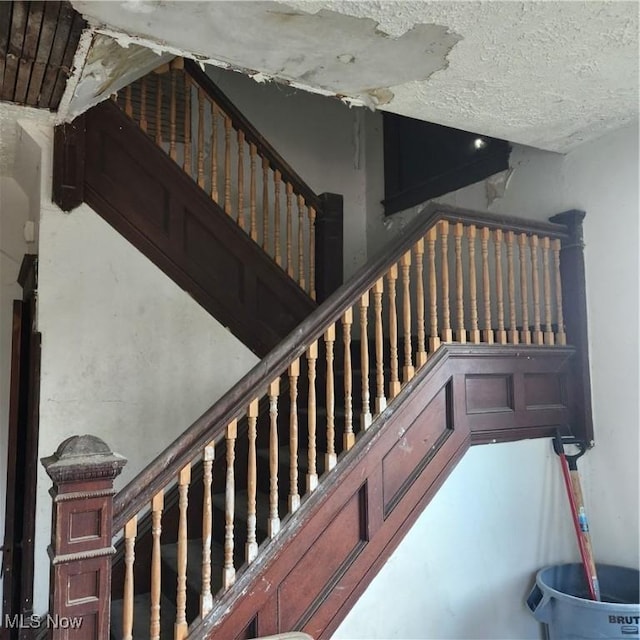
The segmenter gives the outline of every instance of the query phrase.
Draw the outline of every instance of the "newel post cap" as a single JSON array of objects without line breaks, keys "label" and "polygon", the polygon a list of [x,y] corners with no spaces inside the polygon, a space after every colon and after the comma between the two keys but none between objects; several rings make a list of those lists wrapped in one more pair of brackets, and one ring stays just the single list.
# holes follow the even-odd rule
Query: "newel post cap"
[{"label": "newel post cap", "polygon": [[54,483],[69,482],[92,479],[115,479],[120,473],[127,462],[126,458],[112,451],[102,439],[91,435],[84,435],[80,436],[73,436],[62,442],[55,453],[51,456],[42,458],[41,461],[47,473]]}]

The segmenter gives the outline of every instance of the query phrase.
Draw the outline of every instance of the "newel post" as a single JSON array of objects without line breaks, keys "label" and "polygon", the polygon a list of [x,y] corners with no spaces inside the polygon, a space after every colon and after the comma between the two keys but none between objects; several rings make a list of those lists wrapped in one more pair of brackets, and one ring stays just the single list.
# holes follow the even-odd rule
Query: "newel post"
[{"label": "newel post", "polygon": [[343,284],[343,264],[344,260],[343,241],[343,196],[336,194],[324,193],[319,196],[322,203],[322,209],[318,213],[315,223],[316,287],[316,298],[318,302],[322,302]]},{"label": "newel post", "polygon": [[126,459],[110,450],[104,441],[92,435],[72,436],[62,443],[54,455],[41,460],[53,484],[50,493],[53,499],[52,530],[51,544],[48,551],[51,560],[48,626],[52,640],[62,640],[71,637],[75,640],[108,640],[110,608],[112,555],[115,551],[112,545],[112,531],[113,483],[126,463]]},{"label": "newel post", "polygon": [[52,199],[63,211],[68,212],[77,207],[84,201],[84,177],[85,155],[86,117],[81,115],[71,122],[59,125],[54,129],[53,174]]},{"label": "newel post", "polygon": [[570,210],[551,216],[550,221],[567,227],[569,238],[562,241],[560,265],[564,315],[568,344],[575,347],[577,356],[575,373],[579,382],[578,395],[575,399],[575,410],[574,414],[579,422],[574,427],[575,435],[591,443],[594,436],[593,432],[588,337],[586,283],[584,255],[583,224],[585,212],[580,210]]}]

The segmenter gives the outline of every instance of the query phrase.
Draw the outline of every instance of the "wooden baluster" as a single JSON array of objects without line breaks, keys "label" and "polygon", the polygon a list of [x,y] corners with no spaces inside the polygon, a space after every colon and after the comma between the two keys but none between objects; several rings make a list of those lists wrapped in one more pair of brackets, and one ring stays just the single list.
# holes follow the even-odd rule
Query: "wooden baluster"
[{"label": "wooden baluster", "polygon": [[202,576],[200,602],[200,614],[203,618],[213,607],[213,595],[211,589],[211,554],[212,532],[212,519],[213,515],[212,504],[212,495],[213,465],[215,454],[215,445],[213,442],[203,448],[203,498],[202,521]]},{"label": "wooden baluster", "polygon": [[197,184],[203,189],[205,184],[204,171],[205,154],[204,145],[204,110],[205,96],[204,91],[200,88],[198,88],[198,130],[197,153]]},{"label": "wooden baluster", "polygon": [[507,259],[508,292],[509,314],[509,342],[513,344],[518,344],[519,340],[519,336],[517,326],[516,299],[515,290],[515,282],[514,245],[515,235],[513,231],[508,231],[506,234]]},{"label": "wooden baluster", "polygon": [[335,329],[335,324],[332,324],[325,332],[324,336],[326,355],[326,405],[327,423],[326,427],[327,431],[327,451],[325,455],[325,470],[330,470],[336,465],[337,457],[335,447],[335,404],[334,359]]},{"label": "wooden baluster", "polygon": [[352,374],[351,351],[351,331],[353,320],[353,309],[349,308],[345,312],[342,318],[343,332],[344,356],[344,382],[345,404],[345,424],[343,436],[343,446],[345,450],[349,450],[355,443],[355,435],[353,430],[352,391]]},{"label": "wooden baluster", "polygon": [[266,157],[262,157],[262,184],[263,188],[262,195],[262,206],[263,210],[262,223],[262,246],[263,250],[268,251],[269,241],[269,178],[268,174],[269,168],[269,163]]},{"label": "wooden baluster", "polygon": [[424,284],[423,272],[424,246],[424,239],[420,239],[414,246],[416,285],[416,306],[417,340],[416,368],[419,368],[425,364],[427,359],[425,330],[425,307]]},{"label": "wooden baluster", "polygon": [[250,148],[250,238],[256,242],[258,241],[258,236],[256,214],[256,165],[257,149],[255,144],[251,143]]},{"label": "wooden baluster", "polygon": [[412,360],[411,327],[411,309],[410,286],[411,251],[407,251],[402,257],[400,261],[401,269],[401,276],[403,288],[403,320],[404,342],[404,356],[403,379],[405,383],[412,379],[415,374]]},{"label": "wooden baluster", "polygon": [[150,640],[157,640],[160,638],[161,589],[161,539],[162,527],[161,522],[164,503],[164,495],[162,490],[153,497],[151,506],[152,512],[152,548],[151,571],[151,586],[150,597],[151,601],[150,614]]},{"label": "wooden baluster", "polygon": [[538,246],[539,240],[538,236],[534,234],[530,239],[532,274],[532,290],[533,300],[534,326],[532,338],[534,344],[540,345],[544,343],[543,336],[541,329],[540,314],[540,293],[539,282],[538,259]]},{"label": "wooden baluster", "polygon": [[160,74],[155,74],[156,84],[156,123],[155,140],[160,147],[162,144],[162,83]]},{"label": "wooden baluster", "polygon": [[237,436],[237,420],[233,420],[227,427],[226,434],[226,462],[227,466],[226,473],[225,496],[225,525],[224,548],[223,588],[226,592],[235,582],[236,575],[233,556],[234,554],[234,526],[235,504],[235,473],[234,469],[235,453],[235,443]]},{"label": "wooden baluster", "polygon": [[170,141],[169,154],[171,159],[175,161],[177,156],[176,147],[176,114],[177,110],[176,105],[176,71],[172,68],[170,71],[170,91],[171,89],[170,98]]},{"label": "wooden baluster", "polygon": [[247,414],[248,420],[248,439],[249,443],[248,458],[247,483],[248,504],[247,507],[247,541],[245,547],[245,552],[246,562],[249,564],[257,557],[258,547],[256,535],[257,521],[256,501],[257,483],[257,460],[256,453],[257,421],[259,413],[259,406],[258,399],[254,399],[249,405]]},{"label": "wooden baluster", "polygon": [[140,120],[140,127],[142,131],[146,133],[148,128],[147,111],[147,77],[143,76],[140,86],[141,88]]},{"label": "wooden baluster", "polygon": [[376,414],[380,414],[386,408],[387,404],[384,389],[384,380],[383,329],[382,300],[384,288],[384,279],[380,278],[374,285],[373,289],[374,309],[375,337],[376,378],[376,389],[375,410]]},{"label": "wooden baluster", "polygon": [[316,298],[315,273],[315,228],[316,212],[313,206],[308,207],[309,231],[309,288],[310,296],[314,301]]},{"label": "wooden baluster", "polygon": [[442,339],[443,342],[453,342],[453,336],[450,319],[449,278],[448,255],[448,244],[449,222],[445,220],[438,223],[441,241],[442,299],[442,314],[443,318]]},{"label": "wooden baluster", "polygon": [[124,554],[125,572],[123,602],[123,636],[124,640],[132,640],[133,636],[134,604],[134,577],[135,543],[137,531],[137,517],[135,516],[129,520],[125,526],[124,535],[124,543],[125,547]]},{"label": "wooden baluster", "polygon": [[483,306],[484,314],[484,328],[482,332],[482,338],[485,343],[493,344],[494,340],[494,333],[492,328],[491,311],[491,300],[490,277],[489,262],[488,257],[489,251],[488,244],[490,236],[490,230],[484,226],[481,230],[481,249],[482,261],[483,283],[483,298],[484,302]]},{"label": "wooden baluster", "polygon": [[470,342],[476,344],[480,342],[480,332],[478,326],[478,312],[477,289],[476,258],[475,246],[476,240],[476,229],[475,225],[471,225],[467,228],[467,232],[469,255],[469,283],[470,305],[470,323],[471,327],[469,333],[469,338]]},{"label": "wooden baluster", "polygon": [[132,92],[132,86],[128,85],[125,90],[125,111],[126,115],[133,119],[133,115]]},{"label": "wooden baluster", "polygon": [[245,231],[244,204],[244,145],[245,141],[244,133],[242,130],[238,130],[237,135],[237,158],[238,162],[237,167],[237,180],[238,184],[237,193],[237,224]]},{"label": "wooden baluster", "polygon": [[561,242],[558,238],[552,241],[552,247],[554,258],[555,286],[556,296],[557,331],[556,338],[556,344],[562,346],[566,345],[566,335],[564,325],[562,291],[560,265],[560,258]]},{"label": "wooden baluster", "polygon": [[389,327],[390,349],[390,381],[389,398],[394,399],[400,390],[398,351],[398,337],[397,318],[396,295],[396,284],[398,276],[398,268],[396,263],[387,272],[388,284],[389,310]]},{"label": "wooden baluster", "polygon": [[281,250],[281,236],[280,229],[281,225],[280,214],[281,216],[280,207],[281,175],[279,170],[275,170],[274,173],[274,255],[276,263],[280,266],[282,265]]},{"label": "wooden baluster", "polygon": [[304,198],[299,194],[297,199],[298,205],[298,282],[301,288],[306,291],[306,287],[304,263],[304,209],[305,207]]},{"label": "wooden baluster", "polygon": [[286,183],[286,270],[288,275],[293,278],[294,274],[293,268],[292,249],[292,237],[293,233],[292,224],[292,208],[293,188],[290,183]]},{"label": "wooden baluster", "polygon": [[290,484],[288,506],[291,513],[295,512],[300,507],[300,498],[298,484],[298,420],[297,397],[298,393],[297,388],[300,370],[299,359],[296,359],[289,367],[288,371],[290,384],[290,436],[289,440],[290,456]]},{"label": "wooden baluster", "polygon": [[219,203],[218,181],[218,106],[212,102],[211,105],[211,117],[212,121],[211,140],[211,197],[215,202]]},{"label": "wooden baluster", "polygon": [[317,409],[316,398],[316,366],[318,354],[318,344],[315,340],[307,349],[308,375],[308,469],[306,479],[306,488],[307,492],[313,491],[318,485],[317,463],[316,440]]},{"label": "wooden baluster", "polygon": [[227,214],[230,215],[232,210],[231,203],[231,137],[232,121],[229,116],[225,115],[225,171],[224,194],[224,209]]},{"label": "wooden baluster", "polygon": [[462,240],[464,233],[464,226],[462,222],[455,223],[454,232],[455,273],[456,281],[456,310],[457,322],[456,341],[460,343],[466,343],[467,339],[467,335],[465,327],[464,300],[464,279],[462,259]]},{"label": "wooden baluster", "polygon": [[269,398],[270,425],[269,444],[269,466],[270,474],[269,507],[268,534],[270,538],[274,538],[280,530],[278,483],[279,450],[278,433],[278,401],[280,390],[280,378],[278,378],[270,384],[268,392]]},{"label": "wooden baluster", "polygon": [[529,329],[528,300],[527,273],[526,250],[528,242],[526,233],[521,233],[518,237],[519,253],[520,275],[521,302],[522,312],[522,329],[520,339],[523,344],[531,344],[531,333]]},{"label": "wooden baluster", "polygon": [[429,351],[434,352],[440,345],[440,340],[438,326],[437,294],[436,257],[436,250],[435,246],[437,238],[437,229],[434,225],[427,233],[427,239],[429,291],[430,319]]},{"label": "wooden baluster", "polygon": [[550,240],[548,237],[542,237],[542,244],[543,270],[543,284],[545,311],[545,321],[544,344],[549,345],[554,345],[554,336],[552,324],[552,320],[551,299],[552,301],[550,274],[549,258]]},{"label": "wooden baluster", "polygon": [[179,513],[177,555],[177,580],[176,603],[176,619],[174,627],[174,640],[181,640],[186,637],[188,628],[186,617],[187,585],[186,579],[187,571],[188,532],[187,525],[188,491],[191,478],[191,465],[187,464],[180,472],[178,480],[178,490],[179,496],[178,505]]},{"label": "wooden baluster", "polygon": [[361,296],[360,303],[360,344],[361,378],[362,410],[360,421],[361,430],[365,430],[370,426],[372,419],[370,408],[369,373],[369,349],[368,326],[369,291],[367,291]]},{"label": "wooden baluster", "polygon": [[502,267],[502,238],[503,234],[502,230],[498,229],[494,231],[495,268],[496,291],[497,305],[497,330],[495,334],[497,343],[502,344],[507,344],[507,337],[505,329],[504,318],[503,280]]},{"label": "wooden baluster", "polygon": [[183,169],[190,177],[191,175],[191,155],[192,151],[191,144],[191,120],[192,116],[191,111],[191,82],[188,74],[184,73],[183,75],[184,85],[184,146]]}]

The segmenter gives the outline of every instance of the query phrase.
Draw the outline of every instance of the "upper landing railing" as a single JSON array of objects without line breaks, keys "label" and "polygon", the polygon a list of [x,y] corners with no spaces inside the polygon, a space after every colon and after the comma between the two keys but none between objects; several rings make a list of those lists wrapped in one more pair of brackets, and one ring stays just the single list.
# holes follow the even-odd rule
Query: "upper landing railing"
[{"label": "upper landing railing", "polygon": [[[337,284],[325,285],[323,275],[329,264],[335,267],[336,255],[323,259],[324,243],[316,250],[316,229],[324,224],[341,224],[341,199],[331,194],[317,195],[278,153],[196,63],[179,58],[131,84],[114,96],[116,103],[222,208],[312,299],[323,299]],[[324,270],[320,277],[316,272],[317,268]]]}]

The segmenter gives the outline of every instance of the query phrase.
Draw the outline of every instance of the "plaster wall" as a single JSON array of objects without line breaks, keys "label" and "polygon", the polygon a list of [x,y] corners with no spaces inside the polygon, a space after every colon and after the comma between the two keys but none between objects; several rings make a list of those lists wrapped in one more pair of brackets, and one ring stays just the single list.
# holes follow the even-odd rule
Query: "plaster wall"
[{"label": "plaster wall", "polygon": [[330,192],[342,194],[344,198],[344,231],[345,241],[344,274],[346,279],[366,260],[367,252],[366,240],[367,184],[367,164],[370,158],[367,153],[367,131],[378,123],[381,130],[381,115],[361,108],[349,108],[336,99],[310,94],[281,84],[269,83],[261,85],[246,76],[214,67],[207,67],[207,72],[213,80],[316,193]]},{"label": "plaster wall", "polygon": [[535,572],[544,565],[561,562],[573,556],[572,525],[567,511],[559,466],[548,440],[537,440],[474,447],[465,456],[333,636],[334,640],[413,639],[525,639],[541,637],[539,625],[526,611],[524,601],[529,592]]},{"label": "plaster wall", "polygon": [[[465,457],[334,635],[335,639],[412,638],[541,638],[540,627],[522,606],[537,569],[547,564],[579,561],[557,464],[548,441],[527,441],[475,448]],[[594,422],[596,445],[580,463],[596,561],[638,568],[640,564],[638,453],[639,449],[638,372],[639,295],[638,240],[638,126],[634,124],[587,144],[564,156],[517,146],[511,156],[512,174],[502,197],[489,201],[485,182],[474,185],[445,197],[450,204],[543,220],[553,214],[571,208],[585,209],[585,248]],[[394,215],[387,227],[371,225],[370,245],[380,245],[416,212]]]},{"label": "plaster wall", "polygon": [[[0,535],[4,539],[6,487],[6,463],[7,457],[10,375],[12,340],[12,314],[13,300],[22,298],[22,290],[17,281],[18,274],[23,257],[28,248],[23,235],[23,227],[29,215],[29,200],[14,178],[7,176],[0,176],[0,364]],[[3,594],[2,580],[0,581],[0,602]]]},{"label": "plaster wall", "polygon": [[[53,453],[61,441],[74,434],[90,433],[104,439],[112,449],[130,460],[115,487],[120,489],[256,363],[256,357],[223,327],[85,204],[67,215],[52,204],[50,195],[51,173],[48,165],[43,190],[40,224],[40,263],[38,325],[42,335],[42,354],[39,458]],[[46,549],[50,535],[50,481],[41,467],[39,471],[36,540],[35,612],[41,613],[47,609],[48,587],[48,560]],[[42,158],[49,158],[52,132],[47,133]]]}]

